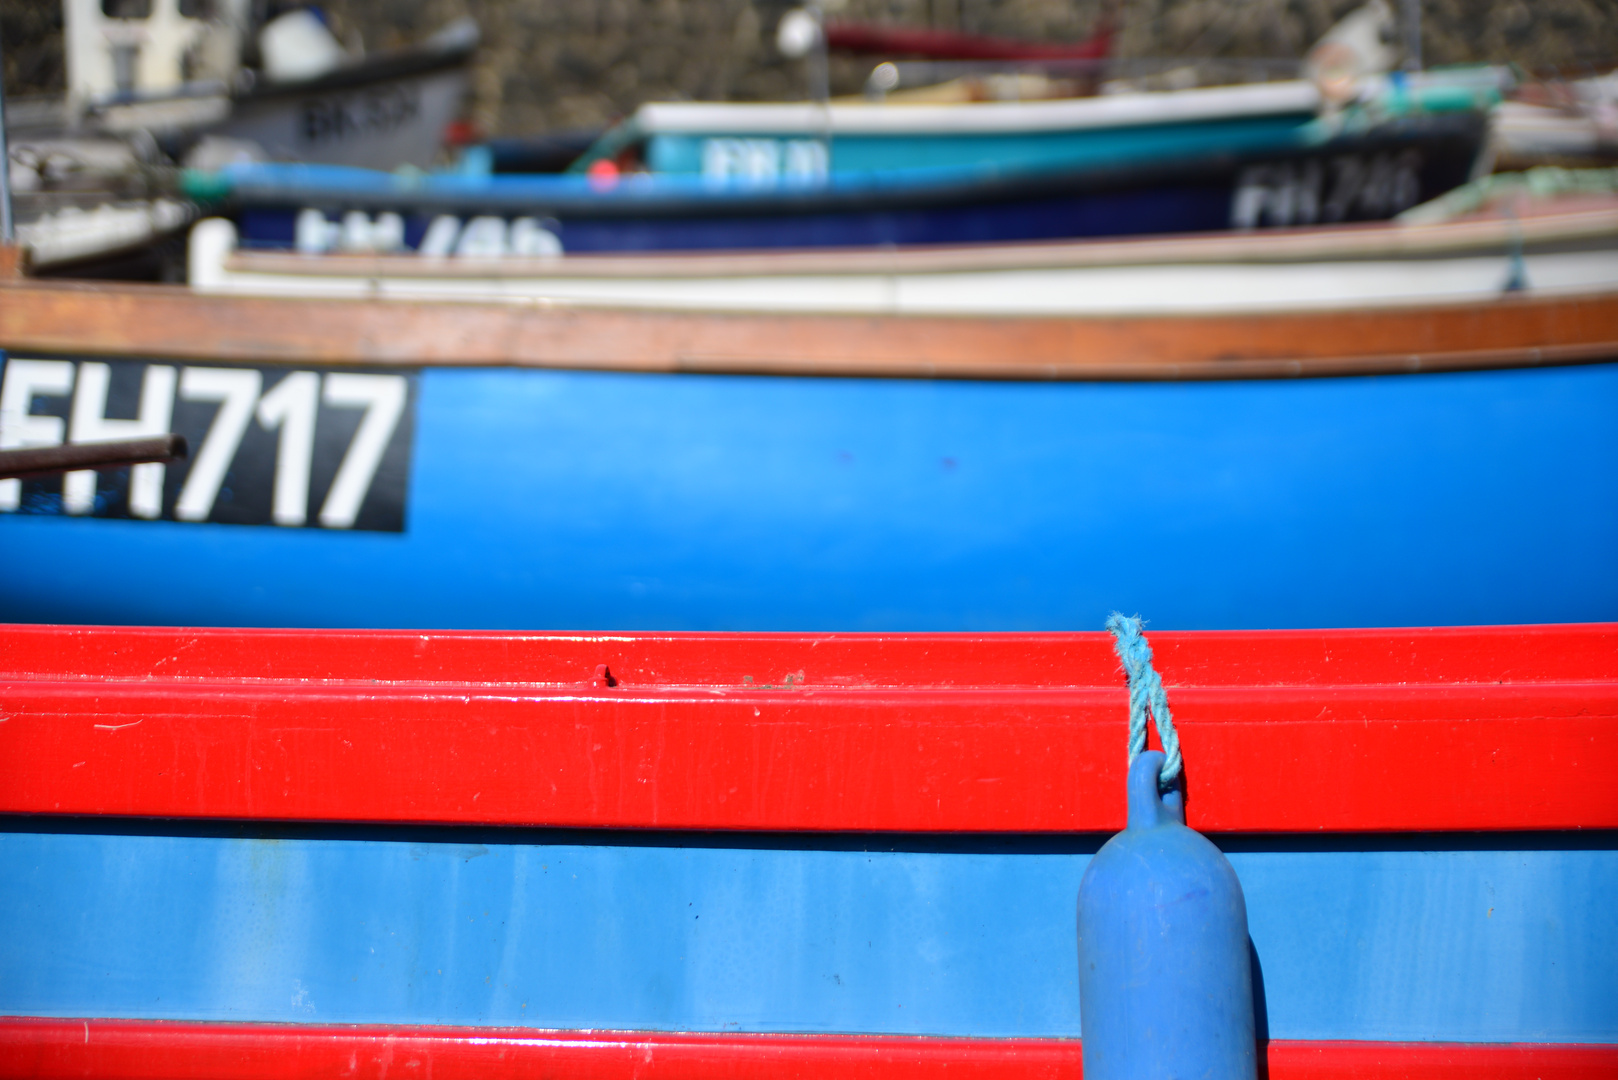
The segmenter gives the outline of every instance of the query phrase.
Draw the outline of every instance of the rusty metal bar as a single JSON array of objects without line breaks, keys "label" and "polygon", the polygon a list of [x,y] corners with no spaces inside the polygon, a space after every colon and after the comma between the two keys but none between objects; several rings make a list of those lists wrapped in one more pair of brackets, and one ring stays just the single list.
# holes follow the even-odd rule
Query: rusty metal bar
[{"label": "rusty metal bar", "polygon": [[182,460],[188,456],[188,446],[184,437],[175,433],[137,439],[85,444],[71,444],[0,451],[0,479],[44,476],[83,469],[106,470],[137,464]]}]

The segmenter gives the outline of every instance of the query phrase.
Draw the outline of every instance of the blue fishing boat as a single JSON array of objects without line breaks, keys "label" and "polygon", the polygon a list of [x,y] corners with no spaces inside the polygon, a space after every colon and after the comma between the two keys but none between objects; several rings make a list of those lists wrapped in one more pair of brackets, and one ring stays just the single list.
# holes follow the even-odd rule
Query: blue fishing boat
[{"label": "blue fishing boat", "polygon": [[489,254],[938,244],[1218,230],[1384,219],[1449,190],[1471,177],[1487,139],[1487,109],[1497,89],[1469,78],[1414,87],[1392,82],[1346,110],[1325,110],[1313,84],[1297,82],[1041,102],[924,106],[840,105],[651,105],[601,139],[578,176],[523,176],[489,173],[474,155],[467,170],[427,175],[275,164],[246,164],[186,177],[186,192],[231,214],[248,246]]},{"label": "blue fishing boat", "polygon": [[0,443],[9,448],[179,432],[196,451],[187,464],[0,483],[0,551],[19,572],[0,582],[0,619],[140,624],[627,629],[1055,629],[1120,608],[1150,610],[1163,628],[1591,621],[1618,615],[1618,438],[1608,419],[1618,404],[1618,300],[1609,292],[1328,311],[1113,318],[792,315],[619,310],[531,301],[483,304],[202,296],[177,288],[8,282],[0,286]]},{"label": "blue fishing boat", "polygon": [[606,133],[569,168],[582,175],[601,163],[662,175],[700,175],[712,180],[742,180],[756,186],[802,183],[832,175],[931,166],[997,165],[1006,168],[1134,165],[1159,160],[1191,160],[1208,153],[1243,156],[1307,148],[1394,117],[1485,112],[1499,101],[1499,78],[1487,69],[1462,69],[1451,74],[1382,76],[1364,83],[1353,102],[1340,110],[1329,107],[1313,81],[1293,80],[1160,92],[1133,91],[1088,97],[936,104],[855,102],[809,103],[648,103]]}]

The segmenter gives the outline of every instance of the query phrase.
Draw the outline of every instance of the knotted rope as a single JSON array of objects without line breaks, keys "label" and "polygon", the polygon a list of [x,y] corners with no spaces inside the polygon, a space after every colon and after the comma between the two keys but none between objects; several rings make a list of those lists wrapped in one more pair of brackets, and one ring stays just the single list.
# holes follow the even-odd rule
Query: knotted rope
[{"label": "knotted rope", "polygon": [[1183,767],[1177,732],[1174,727],[1162,682],[1152,665],[1152,652],[1143,633],[1141,619],[1114,612],[1107,620],[1106,627],[1115,637],[1115,650],[1127,674],[1130,702],[1129,760],[1131,764],[1147,745],[1146,721],[1148,709],[1153,716],[1166,757],[1159,775],[1160,790],[1172,790],[1178,781]]}]

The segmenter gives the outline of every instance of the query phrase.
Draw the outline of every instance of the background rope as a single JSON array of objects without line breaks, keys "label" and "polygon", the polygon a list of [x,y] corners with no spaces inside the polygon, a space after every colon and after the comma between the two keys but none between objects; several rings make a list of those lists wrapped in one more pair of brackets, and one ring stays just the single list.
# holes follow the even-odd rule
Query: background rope
[{"label": "background rope", "polygon": [[1161,680],[1152,665],[1152,652],[1143,633],[1141,619],[1114,612],[1107,620],[1106,627],[1115,637],[1115,650],[1127,673],[1130,701],[1129,760],[1131,764],[1147,746],[1146,723],[1148,709],[1153,716],[1166,756],[1159,778],[1160,789],[1167,792],[1175,786],[1181,774],[1183,766],[1179,742]]}]

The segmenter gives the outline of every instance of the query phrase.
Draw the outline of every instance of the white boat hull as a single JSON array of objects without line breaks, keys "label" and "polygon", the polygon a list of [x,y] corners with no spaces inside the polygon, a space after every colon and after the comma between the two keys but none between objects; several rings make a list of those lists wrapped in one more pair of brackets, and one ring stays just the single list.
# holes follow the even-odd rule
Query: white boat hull
[{"label": "white boat hull", "polygon": [[1509,291],[1578,292],[1618,287],[1618,206],[1513,221],[1494,219],[1427,225],[1390,225],[1225,237],[1089,243],[1008,245],[937,252],[829,252],[758,255],[432,259],[415,256],[315,255],[236,251],[234,227],[220,219],[201,223],[192,233],[190,283],[199,291],[248,295],[529,302],[548,301],[614,306],[842,314],[1042,316],[1260,311],[1483,299]]}]

